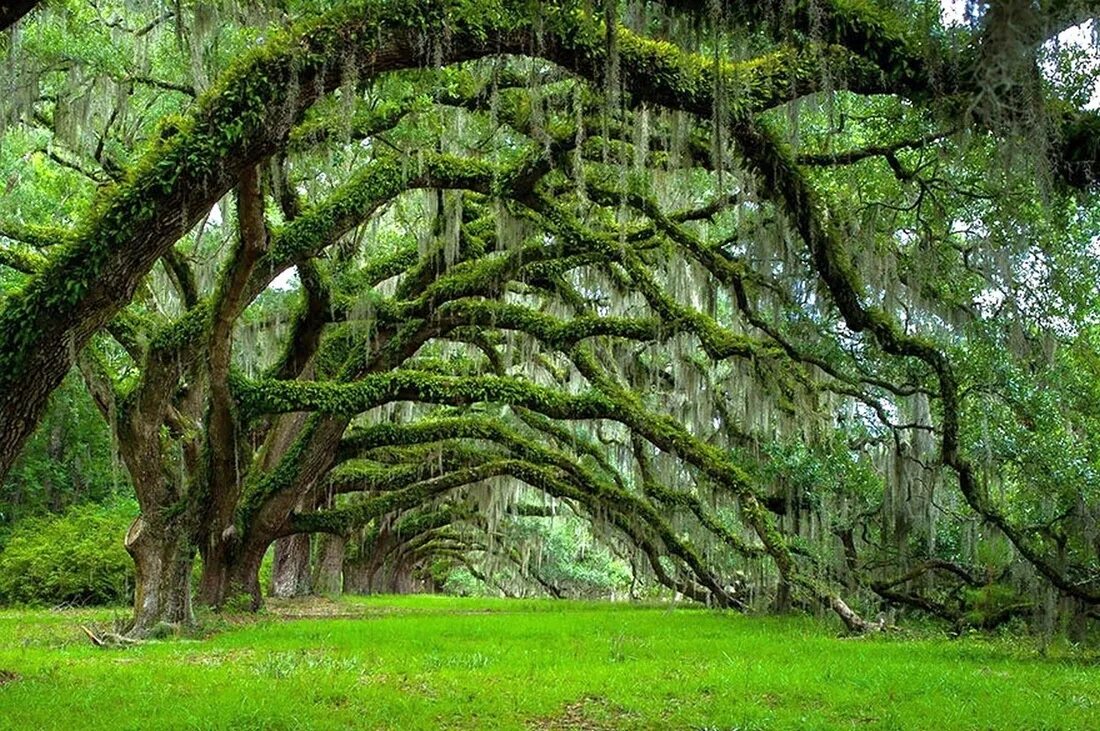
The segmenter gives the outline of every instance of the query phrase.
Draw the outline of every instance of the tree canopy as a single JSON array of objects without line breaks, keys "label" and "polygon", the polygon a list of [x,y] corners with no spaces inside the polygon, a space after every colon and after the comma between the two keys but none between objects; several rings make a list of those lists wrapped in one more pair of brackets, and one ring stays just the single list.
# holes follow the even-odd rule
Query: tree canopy
[{"label": "tree canopy", "polygon": [[696,600],[746,610],[767,603],[829,609],[853,632],[869,629],[878,606],[900,606],[990,627],[1018,615],[1086,621],[1100,603],[1098,328],[1100,126],[1088,50],[1057,43],[1061,33],[1091,22],[1099,4],[1086,0],[1007,1],[969,7],[965,23],[945,23],[939,3],[910,0],[535,2],[520,0],[163,3],[47,2],[10,29],[0,165],[8,187],[0,211],[0,475],[13,465],[66,375],[75,370],[105,420],[142,512],[126,539],[137,568],[136,631],[190,618],[192,563],[201,557],[198,599],[219,607],[243,592],[258,606],[260,561],[275,541],[290,583],[313,533],[338,567],[345,551],[359,552],[367,585],[384,565],[396,578],[441,565],[488,577],[500,561],[553,595],[570,581],[530,562],[540,523],[562,514],[586,519],[604,550],[630,564],[634,577]]}]

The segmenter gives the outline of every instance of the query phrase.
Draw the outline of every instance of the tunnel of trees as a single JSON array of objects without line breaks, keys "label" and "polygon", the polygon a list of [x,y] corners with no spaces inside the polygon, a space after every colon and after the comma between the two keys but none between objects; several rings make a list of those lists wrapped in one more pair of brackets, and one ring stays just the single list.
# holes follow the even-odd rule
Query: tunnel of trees
[{"label": "tunnel of trees", "polygon": [[960,625],[994,626],[1013,618],[1078,628],[1100,615],[1100,207],[1100,132],[1088,51],[1057,42],[1100,10],[1093,0],[1012,0],[967,6],[959,22],[944,22],[939,3],[922,0],[639,1],[377,0],[356,3],[63,0],[2,6],[7,62],[0,108],[0,439],[0,475],[19,472],[32,442],[64,450],[48,411],[58,392],[90,394],[107,434],[94,449],[112,454],[141,509],[125,540],[136,567],[133,634],[192,620],[193,605],[262,604],[261,561],[274,546],[276,593],[429,590],[442,571],[461,570],[503,592],[569,595],[577,585],[539,564],[544,524],[583,519],[600,550],[629,567],[630,583],[723,608],[832,611],[850,632],[868,631],[884,607],[926,614]]}]

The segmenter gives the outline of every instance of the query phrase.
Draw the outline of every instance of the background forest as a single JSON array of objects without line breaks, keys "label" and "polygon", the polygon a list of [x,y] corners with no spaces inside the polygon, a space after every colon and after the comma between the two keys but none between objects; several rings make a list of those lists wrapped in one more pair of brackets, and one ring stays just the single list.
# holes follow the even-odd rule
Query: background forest
[{"label": "background forest", "polygon": [[922,0],[706,1],[193,2],[49,0],[4,31],[0,125],[0,604],[134,604],[133,637],[193,621],[195,607],[260,609],[266,594],[420,593],[682,600],[747,612],[800,611],[837,618],[850,633],[930,619],[954,630],[1006,628],[1086,641],[1100,613],[1100,150],[1094,1],[1045,0],[947,6]]}]

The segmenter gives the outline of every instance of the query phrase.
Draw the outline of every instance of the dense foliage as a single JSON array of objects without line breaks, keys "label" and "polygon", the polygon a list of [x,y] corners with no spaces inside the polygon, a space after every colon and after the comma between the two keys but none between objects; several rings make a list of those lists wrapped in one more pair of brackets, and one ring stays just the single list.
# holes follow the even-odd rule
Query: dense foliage
[{"label": "dense foliage", "polygon": [[[100,494],[115,452],[141,509],[125,545],[136,562],[136,631],[191,618],[191,567],[201,558],[196,598],[212,606],[261,602],[260,564],[274,544],[274,592],[417,591],[456,585],[511,594],[675,596],[725,607],[830,610],[853,632],[874,629],[881,609],[929,613],[959,627],[1017,622],[1084,635],[1100,604],[1100,422],[1096,411],[1100,141],[1089,52],[1054,42],[1067,30],[1081,35],[1097,10],[1088,0],[969,4],[961,22],[924,0],[784,2],[441,0],[252,3],[66,2],[46,3],[10,31],[0,173],[10,190],[0,206],[0,469],[20,492]],[[87,404],[72,391],[79,378],[111,434],[90,428]]]},{"label": "dense foliage", "polygon": [[118,501],[101,505],[76,507],[59,516],[29,518],[21,520],[0,549],[0,603],[62,605],[119,604],[130,600],[134,584],[133,563],[123,547],[123,537],[136,512],[136,506],[130,501]]},{"label": "dense foliage", "polygon": [[0,546],[13,525],[23,517],[62,512],[71,506],[87,502],[98,503],[126,493],[128,489],[126,474],[113,450],[110,428],[99,413],[79,378],[73,373],[54,394],[39,426],[26,444],[21,455],[0,485]]}]

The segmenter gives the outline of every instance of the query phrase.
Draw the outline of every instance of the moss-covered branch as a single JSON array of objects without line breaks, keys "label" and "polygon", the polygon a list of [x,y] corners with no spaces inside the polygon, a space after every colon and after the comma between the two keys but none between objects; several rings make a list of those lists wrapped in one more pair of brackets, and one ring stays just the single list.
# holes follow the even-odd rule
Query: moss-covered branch
[{"label": "moss-covered branch", "polygon": [[811,254],[814,266],[849,328],[855,333],[868,332],[886,353],[911,358],[923,363],[934,373],[938,383],[943,412],[941,439],[941,460],[957,474],[961,491],[972,509],[1003,532],[1026,559],[1030,562],[1055,586],[1066,594],[1091,603],[1100,603],[1100,589],[1070,577],[994,504],[973,465],[960,452],[960,389],[954,366],[944,351],[925,336],[908,334],[891,314],[879,307],[864,303],[864,284],[834,223],[798,168],[788,148],[762,127],[748,124],[736,127],[737,142],[772,196],[785,207]]},{"label": "moss-covered branch", "polygon": [[[346,440],[346,446],[361,449],[380,444],[406,444],[431,442],[454,438],[470,438],[487,440],[501,444],[527,463],[550,465],[565,474],[590,508],[607,509],[635,516],[649,530],[653,532],[672,555],[683,561],[716,599],[726,605],[736,605],[740,601],[731,596],[707,568],[695,549],[684,539],[676,534],[655,508],[643,499],[606,480],[564,452],[547,447],[509,427],[498,418],[465,416],[421,421],[414,424],[381,424],[358,430]],[[636,526],[632,526],[624,519],[615,524],[640,545],[647,542]],[[512,475],[523,480],[517,473]]]},{"label": "moss-covered branch", "polygon": [[460,469],[429,479],[414,483],[408,487],[365,498],[348,507],[325,510],[292,516],[289,532],[329,532],[343,535],[354,528],[363,525],[372,519],[395,511],[404,510],[422,505],[432,499],[460,487],[502,475],[519,473],[521,469],[518,460],[495,460],[482,465]]},{"label": "moss-covered branch", "polygon": [[555,418],[576,419],[606,418],[615,412],[615,404],[595,393],[573,395],[533,384],[523,379],[492,376],[455,377],[423,372],[397,370],[392,372],[371,374],[354,383],[333,383],[290,381],[252,381],[239,376],[234,379],[234,393],[242,412],[252,416],[261,414],[312,411],[336,415],[354,415],[395,400],[454,405],[467,405],[482,402],[489,402],[530,407]]}]

